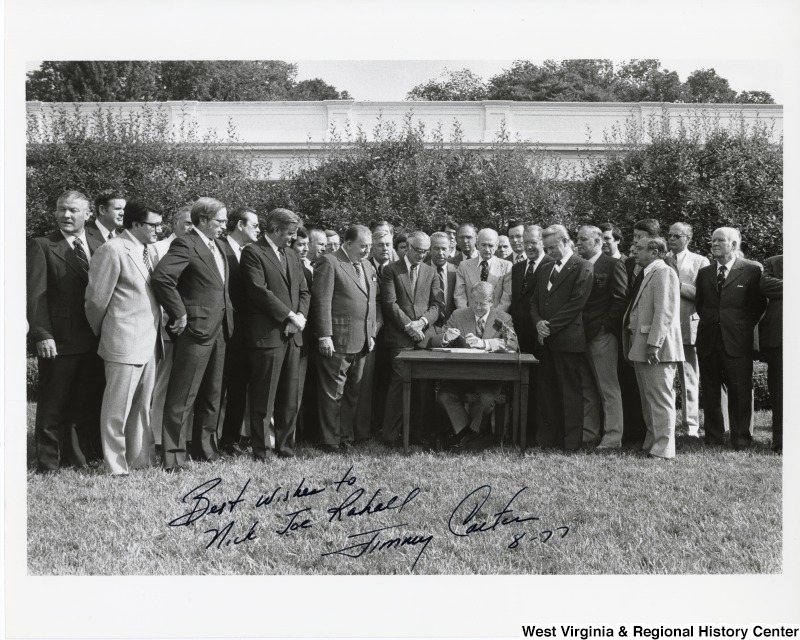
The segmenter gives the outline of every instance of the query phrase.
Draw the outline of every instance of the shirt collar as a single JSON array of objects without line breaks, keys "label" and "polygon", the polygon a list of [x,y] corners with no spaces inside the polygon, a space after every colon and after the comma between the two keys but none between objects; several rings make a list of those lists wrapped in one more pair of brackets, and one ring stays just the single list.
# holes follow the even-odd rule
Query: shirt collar
[{"label": "shirt collar", "polygon": [[562,268],[568,260],[572,257],[573,253],[568,247],[565,252],[565,253],[560,260],[561,264]]},{"label": "shirt collar", "polygon": [[80,240],[86,245],[85,235],[85,231],[83,229],[80,234],[76,235],[71,235],[64,232],[63,230],[59,229],[64,237],[70,245],[72,247],[75,240]]},{"label": "shirt collar", "polygon": [[234,239],[229,235],[226,238],[229,245],[233,249],[237,256],[241,255],[242,250],[244,246],[241,245]]},{"label": "shirt collar", "polygon": [[[491,311],[491,307],[482,318],[484,321],[484,324],[486,324],[488,320],[488,317]],[[482,319],[478,316],[475,316],[476,320],[476,326],[478,321],[478,320]]]},{"label": "shirt collar", "polygon": [[[736,260],[736,256],[730,261],[724,264],[725,268],[726,266],[726,275],[729,274]],[[718,262],[717,261],[717,265],[716,269],[718,273],[721,265]]]},{"label": "shirt collar", "polygon": [[413,265],[410,262],[407,255],[405,255],[403,259],[404,259],[408,272],[410,273]]},{"label": "shirt collar", "polygon": [[265,233],[264,238],[267,242],[269,245],[277,255],[280,255],[279,248]]},{"label": "shirt collar", "polygon": [[[101,232],[105,240],[106,239],[110,236],[108,235],[112,233],[112,231],[108,229],[101,223],[99,219],[95,219],[95,223]],[[113,233],[115,233],[117,229],[115,229]]]}]

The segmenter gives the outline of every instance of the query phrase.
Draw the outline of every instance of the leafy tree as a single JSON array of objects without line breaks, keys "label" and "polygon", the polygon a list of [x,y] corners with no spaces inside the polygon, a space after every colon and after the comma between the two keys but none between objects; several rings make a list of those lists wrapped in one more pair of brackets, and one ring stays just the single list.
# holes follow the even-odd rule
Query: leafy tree
[{"label": "leafy tree", "polygon": [[296,83],[297,65],[281,61],[144,61],[110,62],[97,61],[93,62],[45,62],[40,69],[29,72],[26,87],[26,99],[50,102],[75,101],[144,101],[148,102],[173,100],[228,101],[348,99],[347,92],[340,94],[335,88],[318,79]]},{"label": "leafy tree", "polygon": [[774,100],[768,92],[760,91],[742,91],[737,95],[736,100],[737,103],[764,104],[774,104]]},{"label": "leafy tree", "polygon": [[731,103],[735,101],[736,92],[730,88],[728,80],[717,75],[713,68],[694,71],[688,77],[684,85],[684,98],[685,102],[702,103]]},{"label": "leafy tree", "polygon": [[566,60],[562,61],[546,60],[540,67],[528,61],[514,61],[511,69],[504,71],[491,79],[489,85],[488,98],[496,100],[567,101],[612,101],[616,98],[613,93],[613,64],[608,60]]},{"label": "leafy tree", "polygon": [[615,89],[616,99],[625,102],[677,102],[681,100],[681,94],[682,84],[677,73],[666,69],[662,71],[660,61],[653,59],[634,59],[623,63],[617,71]]},{"label": "leafy tree", "polygon": [[416,86],[407,94],[406,99],[418,101],[463,101],[482,100],[486,98],[487,92],[486,86],[482,79],[468,69],[463,69],[455,71],[451,71],[446,68],[438,77]]}]

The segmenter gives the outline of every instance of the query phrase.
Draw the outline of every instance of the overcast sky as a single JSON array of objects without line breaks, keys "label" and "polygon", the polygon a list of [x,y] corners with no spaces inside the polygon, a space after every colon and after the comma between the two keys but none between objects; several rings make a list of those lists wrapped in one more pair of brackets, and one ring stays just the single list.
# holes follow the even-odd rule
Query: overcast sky
[{"label": "overcast sky", "polygon": [[[404,100],[407,94],[414,86],[437,76],[446,68],[453,70],[467,68],[487,81],[493,76],[510,67],[514,60],[400,60],[300,61],[292,60],[298,64],[298,80],[319,78],[341,90],[347,90],[356,101],[391,101]],[[784,98],[782,64],[778,61],[749,60],[679,59],[662,59],[662,68],[677,72],[683,82],[693,70],[714,68],[719,75],[729,80],[731,88],[737,91],[750,90],[760,90],[769,92],[778,104],[782,103]],[[40,62],[28,62],[28,70],[38,68]],[[544,60],[531,60],[538,65]]]}]

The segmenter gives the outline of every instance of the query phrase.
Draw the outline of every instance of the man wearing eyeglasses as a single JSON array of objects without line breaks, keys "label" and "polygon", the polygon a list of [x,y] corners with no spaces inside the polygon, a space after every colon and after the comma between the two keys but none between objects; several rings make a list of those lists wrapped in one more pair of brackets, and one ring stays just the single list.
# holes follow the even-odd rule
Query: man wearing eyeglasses
[{"label": "man wearing eyeglasses", "polygon": [[151,286],[154,258],[149,248],[156,240],[162,216],[151,207],[135,201],[128,201],[124,208],[122,233],[111,238],[97,250],[91,262],[85,300],[86,316],[94,333],[100,336],[98,353],[104,361],[106,384],[101,411],[101,438],[106,470],[113,475],[127,475],[130,469],[147,466],[154,461],[153,441],[150,426],[150,406],[155,383],[156,361],[164,354],[160,333],[161,311]]},{"label": "man wearing eyeglasses", "polygon": [[191,215],[193,229],[185,235],[174,240],[153,273],[152,283],[156,296],[169,316],[168,330],[173,334],[174,354],[173,370],[167,390],[162,431],[163,464],[166,471],[177,471],[184,468],[187,460],[185,439],[181,432],[183,417],[194,407],[192,434],[192,458],[213,461],[220,459],[216,438],[217,415],[219,410],[226,343],[234,329],[233,306],[229,297],[228,270],[219,238],[227,223],[227,210],[224,204],[212,198],[201,197],[192,205]]},{"label": "man wearing eyeglasses", "polygon": [[[391,351],[392,374],[386,401],[386,408],[383,426],[383,441],[390,445],[397,443],[402,423],[402,402],[403,394],[402,367],[395,359],[400,352],[418,347],[433,333],[433,326],[444,311],[444,301],[439,278],[435,269],[423,261],[430,251],[431,241],[429,236],[421,231],[415,231],[408,236],[406,256],[383,269],[381,289],[386,345]],[[418,394],[422,389],[422,385],[413,385]],[[415,406],[421,406],[421,399]]]},{"label": "man wearing eyeglasses", "polygon": [[668,237],[669,256],[673,256],[677,264],[680,283],[680,303],[681,329],[685,362],[678,362],[678,375],[681,382],[682,414],[682,426],[686,429],[690,437],[697,438],[699,433],[699,371],[698,358],[695,344],[699,319],[695,304],[697,272],[710,264],[706,257],[689,251],[688,247],[692,238],[692,226],[686,223],[678,222],[670,227]]}]

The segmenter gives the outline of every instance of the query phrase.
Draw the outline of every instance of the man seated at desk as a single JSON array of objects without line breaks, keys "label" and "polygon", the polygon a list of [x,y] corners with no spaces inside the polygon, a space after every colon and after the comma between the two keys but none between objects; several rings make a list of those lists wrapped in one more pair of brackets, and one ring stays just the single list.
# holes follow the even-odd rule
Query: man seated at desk
[{"label": "man seated at desk", "polygon": [[[443,333],[433,336],[429,344],[430,348],[441,347],[469,348],[489,352],[518,350],[517,338],[514,332],[511,317],[506,313],[493,309],[493,286],[486,282],[478,282],[469,290],[470,302],[468,307],[455,310],[445,325]],[[453,428],[453,447],[458,448],[476,445],[481,438],[480,429],[483,417],[491,412],[502,389],[502,383],[477,381],[442,381],[437,401],[447,413]],[[467,408],[462,400],[465,393],[471,393],[476,396]]]}]

